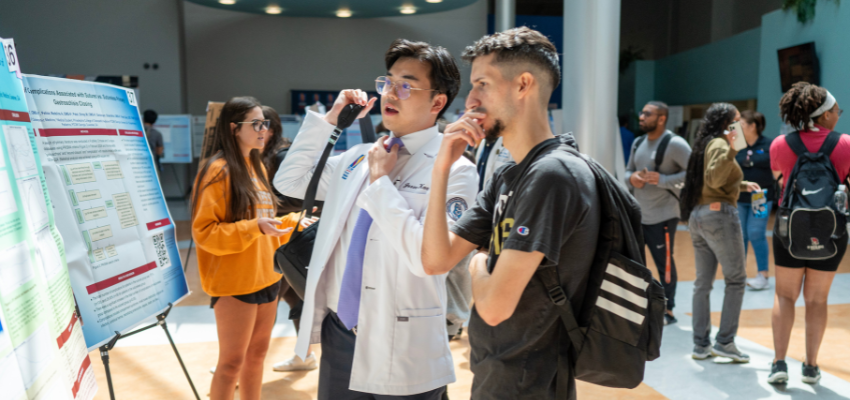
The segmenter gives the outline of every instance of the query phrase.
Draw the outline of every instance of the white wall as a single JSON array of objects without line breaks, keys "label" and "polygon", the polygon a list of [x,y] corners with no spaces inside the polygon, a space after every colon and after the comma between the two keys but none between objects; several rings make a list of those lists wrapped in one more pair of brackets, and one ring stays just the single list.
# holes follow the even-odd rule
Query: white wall
[{"label": "white wall", "polygon": [[208,100],[225,101],[233,96],[251,95],[282,113],[290,113],[290,90],[338,90],[348,88],[374,89],[374,79],[386,72],[383,56],[392,41],[398,37],[424,41],[445,47],[458,59],[464,84],[458,96],[465,96],[469,89],[469,68],[459,58],[463,48],[486,34],[487,1],[481,0],[471,6],[448,12],[409,16],[372,19],[291,18],[250,14],[214,9],[190,3],[185,3],[189,111],[193,114],[203,113]]},{"label": "white wall", "polygon": [[[163,114],[180,113],[180,64],[178,0],[3,0],[0,12],[0,37],[14,37],[23,72],[44,75],[52,74],[97,75],[131,75],[139,77],[141,109],[152,108]],[[158,63],[159,70],[143,69],[144,63]]]}]

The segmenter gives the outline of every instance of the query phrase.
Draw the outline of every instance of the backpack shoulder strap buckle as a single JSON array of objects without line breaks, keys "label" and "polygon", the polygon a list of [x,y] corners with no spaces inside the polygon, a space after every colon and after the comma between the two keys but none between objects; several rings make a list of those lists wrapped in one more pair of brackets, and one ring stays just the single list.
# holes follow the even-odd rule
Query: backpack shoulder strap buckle
[{"label": "backpack shoulder strap buckle", "polygon": [[561,286],[556,286],[548,289],[548,294],[551,301],[556,305],[560,306],[565,304],[567,299],[566,293],[563,290]]}]

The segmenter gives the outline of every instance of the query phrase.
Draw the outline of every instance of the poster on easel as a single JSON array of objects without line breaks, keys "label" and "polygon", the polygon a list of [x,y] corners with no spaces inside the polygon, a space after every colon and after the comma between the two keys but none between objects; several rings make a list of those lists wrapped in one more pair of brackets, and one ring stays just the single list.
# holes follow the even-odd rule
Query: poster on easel
[{"label": "poster on easel", "polygon": [[160,161],[162,163],[192,163],[192,136],[191,115],[159,115],[153,128],[157,130],[162,134],[164,151]]},{"label": "poster on easel", "polygon": [[125,333],[145,320],[158,314],[189,294],[176,241],[175,228],[157,178],[152,155],[145,137],[135,94],[131,89],[108,84],[24,74],[23,84],[47,189],[55,211],[56,224],[66,244],[66,256],[70,278],[80,314],[86,345],[92,350],[108,342],[118,332]]},{"label": "poster on easel", "polygon": [[0,55],[0,261],[0,369],[0,398],[15,400],[67,399],[86,400],[94,398],[97,388],[81,325],[75,310],[75,302],[66,261],[66,243],[56,226],[53,205],[48,193],[32,126],[13,43],[9,38],[3,42],[5,55]]}]

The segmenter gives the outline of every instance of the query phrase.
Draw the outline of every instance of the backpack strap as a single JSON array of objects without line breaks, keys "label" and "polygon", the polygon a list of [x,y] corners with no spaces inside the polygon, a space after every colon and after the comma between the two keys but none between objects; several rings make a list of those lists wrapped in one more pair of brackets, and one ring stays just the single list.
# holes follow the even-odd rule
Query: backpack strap
[{"label": "backpack strap", "polygon": [[670,142],[673,138],[673,134],[665,133],[662,138],[656,151],[655,162],[655,168],[656,172],[659,171],[661,165],[663,161],[666,150]]},{"label": "backpack strap", "polygon": [[828,158],[831,154],[839,142],[842,135],[840,132],[831,131],[826,138],[818,152],[827,155]]},{"label": "backpack strap", "polygon": [[570,379],[574,373],[575,360],[583,344],[584,336],[573,313],[572,307],[569,298],[561,286],[558,275],[557,266],[539,268],[537,274],[544,284],[550,299],[554,304],[570,340],[570,346],[563,346],[563,338],[559,339],[558,358],[558,372],[556,380],[556,399],[568,399],[571,385]]},{"label": "backpack strap", "polygon": [[798,131],[794,131],[789,133],[785,135],[785,140],[791,150],[799,157],[809,152],[807,148],[803,142]]},{"label": "backpack strap", "polygon": [[646,137],[646,135],[642,135],[635,139],[631,151],[631,156],[629,157],[634,157],[635,154],[640,145],[645,141]]}]

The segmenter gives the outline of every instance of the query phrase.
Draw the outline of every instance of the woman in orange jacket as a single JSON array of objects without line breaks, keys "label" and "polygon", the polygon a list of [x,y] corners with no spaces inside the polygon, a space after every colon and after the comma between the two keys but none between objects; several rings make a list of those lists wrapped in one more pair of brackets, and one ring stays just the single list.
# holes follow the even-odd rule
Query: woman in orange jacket
[{"label": "woman in orange jacket", "polygon": [[[264,361],[268,348],[276,313],[276,303],[281,277],[273,268],[274,251],[288,241],[293,229],[298,223],[299,215],[294,213],[275,219],[277,203],[259,153],[269,138],[269,121],[264,118],[260,103],[252,97],[236,97],[224,104],[214,135],[209,138],[213,156],[201,162],[192,202],[192,233],[197,246],[197,257],[203,290],[212,297],[211,305],[215,312],[219,345],[219,357],[210,392],[211,400],[232,399],[238,381],[241,399],[260,399]],[[315,220],[305,221],[301,225],[308,225]]]}]

